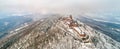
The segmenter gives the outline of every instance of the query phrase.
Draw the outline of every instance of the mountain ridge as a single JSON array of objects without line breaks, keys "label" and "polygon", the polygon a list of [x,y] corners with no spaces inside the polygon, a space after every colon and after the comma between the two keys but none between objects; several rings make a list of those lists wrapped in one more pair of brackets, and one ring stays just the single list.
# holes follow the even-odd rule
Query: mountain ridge
[{"label": "mountain ridge", "polygon": [[[40,20],[41,23],[38,25],[27,34],[19,39],[14,43],[7,48],[8,49],[120,49],[120,43],[107,36],[106,35],[99,32],[95,30],[89,26],[77,20],[76,20],[80,26],[80,31],[81,29],[83,33],[84,31],[89,37],[93,37],[89,39],[93,42],[84,43],[82,39],[81,40],[81,36],[75,32],[71,32],[69,27],[67,26],[69,25],[64,24],[64,21],[61,21],[62,16],[61,18],[61,16],[56,16],[54,17],[49,17],[45,19]],[[39,24],[39,21],[38,22]]]}]

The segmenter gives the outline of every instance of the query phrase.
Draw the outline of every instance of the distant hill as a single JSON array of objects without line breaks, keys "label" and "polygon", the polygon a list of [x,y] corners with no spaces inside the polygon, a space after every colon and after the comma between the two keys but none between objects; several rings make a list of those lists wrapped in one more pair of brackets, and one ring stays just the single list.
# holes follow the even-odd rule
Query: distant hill
[{"label": "distant hill", "polygon": [[12,16],[10,17],[5,18],[1,19],[0,20],[0,38],[1,38],[6,35],[12,30],[18,27],[22,24],[32,21],[32,19],[27,17],[19,16]]}]

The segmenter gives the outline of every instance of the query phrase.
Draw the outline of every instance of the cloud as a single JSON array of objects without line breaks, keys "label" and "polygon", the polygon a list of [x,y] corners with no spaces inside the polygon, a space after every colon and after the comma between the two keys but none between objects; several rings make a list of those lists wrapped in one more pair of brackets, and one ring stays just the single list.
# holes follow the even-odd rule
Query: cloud
[{"label": "cloud", "polygon": [[65,13],[69,12],[68,13],[70,12],[71,13],[78,13],[82,11],[85,12],[93,11],[100,10],[101,11],[102,10],[106,10],[117,9],[115,8],[120,9],[119,4],[120,6],[119,0],[0,0],[0,5],[1,9],[8,9],[6,8],[10,9],[14,9],[21,10],[21,9],[28,10],[36,12],[50,13],[51,12]]}]

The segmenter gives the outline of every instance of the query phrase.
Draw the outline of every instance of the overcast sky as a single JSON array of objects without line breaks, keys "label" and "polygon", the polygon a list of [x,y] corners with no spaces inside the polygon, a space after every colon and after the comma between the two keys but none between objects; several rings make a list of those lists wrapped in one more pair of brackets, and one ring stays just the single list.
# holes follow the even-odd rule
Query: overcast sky
[{"label": "overcast sky", "polygon": [[48,13],[52,12],[56,12],[61,13],[61,12],[66,13],[72,12],[73,13],[81,11],[87,12],[85,11],[92,11],[100,9],[106,9],[104,10],[108,9],[106,10],[116,9],[114,8],[119,9],[120,9],[120,0],[0,0],[0,10],[2,10],[3,11],[8,9],[9,10],[13,9],[15,11],[17,11],[17,10],[14,9],[19,9],[18,12],[20,10],[25,10],[37,12]]}]

